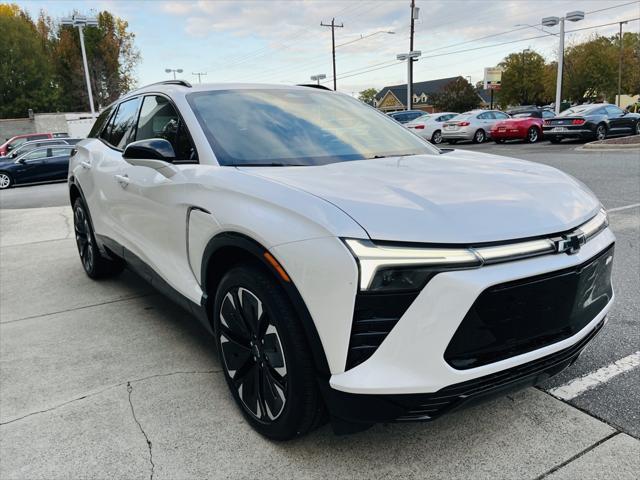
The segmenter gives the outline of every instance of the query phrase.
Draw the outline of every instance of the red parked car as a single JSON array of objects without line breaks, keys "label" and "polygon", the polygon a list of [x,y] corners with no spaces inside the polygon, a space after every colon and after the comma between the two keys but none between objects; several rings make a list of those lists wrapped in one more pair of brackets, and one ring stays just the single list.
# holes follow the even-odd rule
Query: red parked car
[{"label": "red parked car", "polygon": [[67,134],[47,133],[34,133],[30,134],[18,135],[8,139],[7,141],[0,146],[0,156],[5,156],[12,150],[19,146],[28,141],[47,139],[56,138],[63,136],[68,136]]},{"label": "red parked car", "polygon": [[491,137],[496,143],[504,143],[506,140],[519,139],[529,143],[534,143],[541,139],[543,135],[543,126],[544,119],[553,118],[556,114],[552,111],[535,109],[537,110],[525,110],[513,112],[511,118],[497,122],[492,126],[490,131]]}]

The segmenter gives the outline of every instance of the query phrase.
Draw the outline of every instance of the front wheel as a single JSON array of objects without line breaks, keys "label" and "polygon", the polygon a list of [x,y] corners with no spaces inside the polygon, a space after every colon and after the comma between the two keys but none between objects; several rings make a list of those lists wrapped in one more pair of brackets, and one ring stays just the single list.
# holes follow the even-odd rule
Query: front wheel
[{"label": "front wheel", "polygon": [[635,133],[636,135],[640,135],[640,121],[639,119],[636,123],[635,129]]},{"label": "front wheel", "polygon": [[528,143],[535,143],[538,141],[539,137],[539,133],[538,129],[534,127],[530,127],[527,133],[525,140]]},{"label": "front wheel", "polygon": [[274,278],[263,269],[250,265],[240,265],[231,269],[222,279],[215,295],[214,326],[215,337],[226,381],[236,402],[252,427],[265,436],[275,440],[287,440],[310,431],[319,425],[323,417],[323,406],[316,382],[313,361],[300,322],[285,293]]},{"label": "front wheel", "polygon": [[480,129],[475,132],[473,139],[473,143],[483,143],[486,139],[486,135],[484,130]]},{"label": "front wheel", "polygon": [[81,261],[86,274],[91,278],[95,279],[102,278],[119,273],[123,267],[122,263],[116,260],[107,258],[99,251],[85,205],[80,198],[76,198],[73,208],[75,236],[78,250]]},{"label": "front wheel", "polygon": [[0,189],[7,189],[11,187],[13,182],[11,177],[8,173],[2,172],[0,172]]},{"label": "front wheel", "polygon": [[432,143],[437,144],[441,144],[443,140],[441,131],[440,130],[436,130],[432,135],[431,139]]}]

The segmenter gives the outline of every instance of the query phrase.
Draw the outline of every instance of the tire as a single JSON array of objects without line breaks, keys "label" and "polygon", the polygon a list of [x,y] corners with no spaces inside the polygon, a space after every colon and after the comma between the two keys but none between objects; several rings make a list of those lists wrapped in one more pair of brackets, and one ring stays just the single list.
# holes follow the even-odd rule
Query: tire
[{"label": "tire", "polygon": [[304,434],[318,427],[324,418],[324,407],[318,389],[313,361],[301,324],[284,291],[270,273],[253,265],[237,265],[227,272],[222,279],[215,294],[213,319],[215,339],[226,380],[231,393],[246,419],[257,432],[273,440],[287,440]]},{"label": "tire", "polygon": [[473,143],[479,143],[477,144],[483,143],[486,139],[486,134],[484,130],[482,129],[478,129],[475,133],[473,139]]},{"label": "tire", "polygon": [[525,138],[525,142],[530,143],[536,143],[540,138],[540,134],[539,130],[535,127],[530,127]]},{"label": "tire", "polygon": [[505,139],[499,138],[494,138],[494,142],[497,144],[503,144],[505,143]]},{"label": "tire", "polygon": [[13,184],[13,180],[11,176],[7,173],[5,172],[0,172],[0,190],[2,190],[10,188]]},{"label": "tire", "polygon": [[432,134],[431,141],[432,143],[438,145],[442,143],[443,141],[441,130],[437,130]]},{"label": "tire", "polygon": [[90,278],[95,279],[108,277],[119,273],[123,268],[123,262],[107,258],[101,254],[97,245],[92,227],[88,217],[87,210],[81,198],[77,198],[74,203],[73,207],[75,236],[81,262],[85,272]]},{"label": "tire", "polygon": [[560,143],[562,139],[555,136],[549,136],[548,139],[552,144],[556,144]]},{"label": "tire", "polygon": [[600,141],[606,139],[607,135],[607,129],[605,125],[603,124],[599,124],[596,129],[595,136],[595,140]]},{"label": "tire", "polygon": [[635,128],[635,135],[640,135],[640,121],[639,119],[636,123]]}]

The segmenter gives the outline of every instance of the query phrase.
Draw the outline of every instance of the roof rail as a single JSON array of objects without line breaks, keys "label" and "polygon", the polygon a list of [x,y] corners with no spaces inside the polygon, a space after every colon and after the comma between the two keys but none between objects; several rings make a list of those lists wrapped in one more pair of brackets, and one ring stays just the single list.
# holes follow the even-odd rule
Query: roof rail
[{"label": "roof rail", "polygon": [[181,80],[178,79],[174,80],[168,80],[157,82],[152,83],[144,86],[139,87],[132,91],[135,91],[155,85],[178,85],[190,88],[192,88],[192,84],[185,80]]},{"label": "roof rail", "polygon": [[297,86],[313,88],[331,91],[333,91],[333,90],[323,85],[315,84],[297,84]]}]

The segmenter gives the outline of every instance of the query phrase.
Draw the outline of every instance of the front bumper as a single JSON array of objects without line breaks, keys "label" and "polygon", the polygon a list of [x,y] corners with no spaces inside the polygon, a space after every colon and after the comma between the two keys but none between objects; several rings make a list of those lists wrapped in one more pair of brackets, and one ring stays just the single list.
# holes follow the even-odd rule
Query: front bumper
[{"label": "front bumper", "polygon": [[559,341],[497,361],[472,368],[458,369],[451,366],[445,359],[445,352],[461,323],[480,295],[490,287],[576,267],[585,264],[612,245],[615,239],[611,231],[607,228],[588,241],[575,255],[553,254],[500,264],[490,265],[472,270],[450,271],[436,275],[420,293],[371,357],[350,370],[332,375],[329,382],[332,390],[360,396],[375,395],[433,394],[447,388],[494,375],[541,359],[577,345],[588,336],[605,317],[613,302],[613,293],[607,304],[583,324],[580,330]]}]

